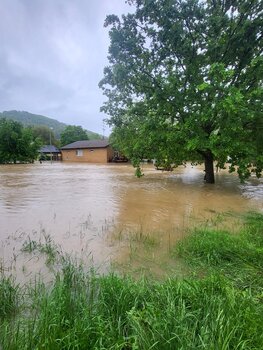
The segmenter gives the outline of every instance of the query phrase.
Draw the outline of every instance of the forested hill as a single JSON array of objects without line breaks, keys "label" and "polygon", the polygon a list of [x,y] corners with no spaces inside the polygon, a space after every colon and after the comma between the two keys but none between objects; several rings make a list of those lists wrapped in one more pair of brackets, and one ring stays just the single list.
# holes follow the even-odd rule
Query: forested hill
[{"label": "forested hill", "polygon": [[59,137],[60,133],[63,131],[66,126],[66,124],[60,122],[54,119],[49,118],[41,115],[33,114],[28,112],[22,111],[18,111],[14,110],[12,111],[5,111],[1,113],[0,112],[0,117],[3,117],[7,119],[11,119],[17,121],[21,123],[25,126],[36,125],[42,125],[50,127],[48,128],[53,128],[54,133],[56,137]]},{"label": "forested hill", "polygon": [[[0,118],[12,119],[21,123],[25,126],[43,125],[53,129],[56,138],[60,138],[60,135],[67,125],[67,124],[63,123],[51,118],[49,118],[45,116],[34,114],[24,111],[18,111],[14,110],[12,111],[6,111],[0,112]],[[87,130],[87,132],[89,139],[97,139],[102,137],[98,134],[91,131]]]}]

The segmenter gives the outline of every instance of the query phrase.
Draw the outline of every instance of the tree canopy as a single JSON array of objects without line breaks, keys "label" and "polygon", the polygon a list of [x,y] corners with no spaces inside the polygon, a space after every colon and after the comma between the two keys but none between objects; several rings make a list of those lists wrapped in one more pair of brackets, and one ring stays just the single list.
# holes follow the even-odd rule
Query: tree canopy
[{"label": "tree canopy", "polygon": [[86,131],[80,126],[68,125],[61,134],[61,146],[63,146],[71,143],[77,141],[83,140],[87,140],[89,139]]},{"label": "tree canopy", "polygon": [[155,158],[160,163],[179,165],[186,161],[205,162],[206,182],[214,183],[213,161],[217,161],[217,167],[224,168],[226,163],[230,163],[230,171],[237,171],[241,179],[248,178],[253,171],[259,176],[263,168],[262,125],[262,84],[263,68],[262,45],[262,16],[263,2],[255,0],[128,0],[132,7],[132,13],[118,17],[112,14],[106,18],[105,26],[110,26],[109,66],[104,69],[104,76],[100,85],[108,99],[101,109],[110,116],[109,124],[113,126],[113,138],[122,151],[138,165],[141,158]]},{"label": "tree canopy", "polygon": [[19,123],[15,121],[11,120],[7,120],[4,118],[0,118],[0,163],[5,163],[28,162],[32,162],[36,159],[38,155],[38,151],[41,143],[40,139],[34,137],[31,128],[25,128]]},{"label": "tree canopy", "polygon": [[36,125],[31,127],[33,135],[36,139],[38,137],[44,145],[48,145],[50,144],[58,146],[58,141],[55,137],[54,130],[48,127],[49,126],[40,125]]}]

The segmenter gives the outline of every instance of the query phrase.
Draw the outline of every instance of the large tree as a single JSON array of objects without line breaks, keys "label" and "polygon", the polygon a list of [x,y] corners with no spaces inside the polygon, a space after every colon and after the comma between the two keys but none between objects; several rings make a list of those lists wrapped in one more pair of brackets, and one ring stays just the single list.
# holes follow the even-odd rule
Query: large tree
[{"label": "large tree", "polygon": [[61,145],[63,146],[71,143],[76,141],[87,140],[89,139],[86,131],[81,126],[69,125],[68,125],[61,134]]},{"label": "large tree", "polygon": [[221,169],[229,161],[231,171],[237,170],[241,179],[245,179],[253,172],[260,176],[263,163],[261,133],[257,126],[262,125],[262,78],[263,74],[262,41],[262,1],[256,0],[129,0],[133,12],[120,18],[114,15],[107,16],[105,26],[110,26],[109,66],[104,69],[104,78],[100,83],[108,100],[101,109],[110,116],[109,122],[113,127],[114,139],[137,164],[141,158],[148,157],[155,158],[160,162],[178,165],[185,161],[203,161],[205,165],[205,178],[208,183],[214,183],[214,160]]},{"label": "large tree", "polygon": [[38,155],[38,151],[41,144],[41,140],[33,136],[31,128],[26,128],[20,123],[12,120],[8,120],[4,118],[0,118],[0,163],[16,163],[17,161],[22,162],[32,162],[36,159]]}]

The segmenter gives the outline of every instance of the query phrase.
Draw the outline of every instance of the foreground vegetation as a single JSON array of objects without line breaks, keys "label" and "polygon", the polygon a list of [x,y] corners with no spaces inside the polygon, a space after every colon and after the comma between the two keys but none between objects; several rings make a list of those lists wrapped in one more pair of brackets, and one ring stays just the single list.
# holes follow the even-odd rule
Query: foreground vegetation
[{"label": "foreground vegetation", "polygon": [[[164,349],[263,349],[262,325],[263,321],[263,284],[262,280],[263,262],[263,214],[248,214],[238,235],[223,231],[204,228],[196,230],[184,240],[179,243],[172,253],[175,257],[179,256],[192,268],[193,274],[182,279],[169,279],[163,282],[159,282],[142,279],[135,281],[128,277],[120,277],[116,275],[98,276],[94,271],[86,272],[83,267],[75,263],[68,257],[59,257],[60,268],[56,275],[52,285],[46,285],[40,281],[22,286],[17,285],[13,279],[2,276],[0,287],[0,337],[3,349]],[[24,251],[38,249],[46,254],[53,249],[43,249],[44,246],[30,242],[23,247]]]}]

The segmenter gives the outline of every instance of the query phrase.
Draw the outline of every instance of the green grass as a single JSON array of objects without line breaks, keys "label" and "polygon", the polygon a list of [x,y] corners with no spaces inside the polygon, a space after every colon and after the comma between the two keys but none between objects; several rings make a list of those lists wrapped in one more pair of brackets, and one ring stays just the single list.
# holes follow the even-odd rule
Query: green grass
[{"label": "green grass", "polygon": [[263,215],[260,213],[250,212],[245,215],[245,222],[243,235],[250,241],[254,243],[255,245],[260,247],[263,248]]},{"label": "green grass", "polygon": [[135,280],[128,276],[122,277],[112,274],[105,276],[96,275],[93,271],[85,272],[85,267],[74,263],[69,257],[61,258],[61,269],[56,274],[52,285],[45,285],[39,281],[22,289],[17,287],[12,279],[3,278],[0,282],[0,345],[4,350],[37,349],[53,350],[70,349],[117,349],[121,350],[178,349],[228,350],[233,349],[258,350],[263,348],[262,263],[262,240],[263,216],[258,214],[248,214],[245,219],[244,225],[239,234],[232,235],[226,231],[217,231],[210,229],[198,229],[182,241],[175,250],[174,254],[179,255],[191,266],[195,274],[184,279],[170,279],[160,282],[145,279]]},{"label": "green grass", "polygon": [[19,292],[19,287],[11,277],[6,277],[2,274],[1,273],[0,286],[0,319],[6,318],[10,318],[11,316],[15,314],[18,308]]},{"label": "green grass", "polygon": [[243,226],[238,234],[231,234],[231,232],[219,230],[211,228],[200,228],[196,230],[177,245],[174,254],[184,259],[198,274],[207,275],[215,273],[223,275],[233,282],[235,286],[241,290],[250,290],[262,300],[263,298],[263,214],[250,213],[244,216],[244,222]]},{"label": "green grass", "polygon": [[44,233],[43,237],[44,241],[44,242],[32,240],[29,236],[28,238],[23,244],[21,251],[25,253],[33,253],[37,252],[42,254],[46,256],[46,263],[47,265],[51,265],[55,262],[59,252],[59,247],[53,242],[51,237],[50,236],[50,235]]},{"label": "green grass", "polygon": [[161,237],[157,236],[157,233],[153,234],[152,232],[150,233],[144,231],[142,227],[135,231],[126,231],[126,232],[122,230],[117,231],[113,236],[114,240],[120,241],[124,241],[125,240],[130,242],[130,244],[135,245],[137,244],[140,245],[142,244],[146,249],[148,248],[152,248],[156,247],[160,245],[160,238]]},{"label": "green grass", "polygon": [[21,250],[23,252],[32,253],[38,249],[39,243],[34,240],[32,240],[29,236],[28,239],[24,242],[22,247]]},{"label": "green grass", "polygon": [[101,277],[92,274],[86,275],[81,268],[67,263],[57,277],[51,289],[39,289],[37,293],[31,293],[31,299],[22,308],[23,312],[12,319],[2,316],[0,330],[3,349],[138,349],[261,349],[263,344],[261,329],[263,322],[262,310],[248,293],[241,293],[233,288],[224,278],[214,276],[203,280],[189,280],[185,281],[169,280],[163,283],[156,283],[143,280],[135,282],[129,278],[122,278],[112,275]]}]

